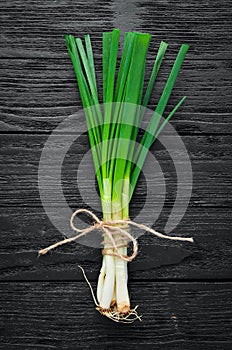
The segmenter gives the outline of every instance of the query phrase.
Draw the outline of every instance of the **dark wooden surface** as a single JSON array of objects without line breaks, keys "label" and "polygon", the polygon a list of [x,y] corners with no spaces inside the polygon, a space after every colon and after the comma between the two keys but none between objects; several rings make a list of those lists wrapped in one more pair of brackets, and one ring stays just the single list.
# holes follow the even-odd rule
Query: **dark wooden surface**
[{"label": "dark wooden surface", "polygon": [[[232,34],[231,16],[232,8],[230,1],[209,0],[197,1],[164,0],[156,1],[67,1],[14,1],[1,1],[0,81],[1,185],[0,220],[0,325],[0,349],[120,349],[124,347],[128,349],[156,348],[167,349],[232,349],[232,299],[231,164],[232,104],[231,100]],[[60,234],[50,222],[41,204],[38,187],[38,166],[43,146],[52,130],[66,117],[80,109],[81,105],[71,64],[65,46],[63,35],[67,32],[82,36],[86,33],[92,34],[99,85],[101,66],[101,32],[118,26],[122,31],[139,30],[152,33],[153,41],[150,48],[147,67],[149,71],[160,41],[165,39],[170,46],[149,107],[153,108],[180,44],[185,42],[190,44],[190,49],[170,100],[169,108],[185,94],[189,97],[172,122],[182,138],[189,153],[193,170],[193,192],[187,212],[174,232],[179,235],[195,236],[196,246],[161,241],[147,235],[139,239],[139,256],[129,266],[130,273],[129,286],[133,305],[139,304],[143,320],[128,326],[116,324],[102,317],[95,311],[88,288],[78,268],[79,263],[86,268],[86,272],[95,287],[101,259],[99,250],[74,243],[64,247],[41,259],[37,259],[37,250],[61,238]],[[63,180],[64,191],[68,204],[74,209],[80,204],[84,205],[76,188],[75,159],[80,158],[88,149],[87,139],[83,135],[70,151]],[[157,143],[152,149],[162,167],[168,186],[168,191],[165,206],[156,224],[157,229],[163,230],[175,198],[176,182],[175,172],[165,151]],[[140,210],[146,195],[146,185],[142,177],[131,207],[132,217]],[[56,195],[56,184],[47,190]],[[50,202],[56,212],[57,203]],[[157,195],[154,206],[161,200]],[[48,175],[50,170],[48,158]]]}]

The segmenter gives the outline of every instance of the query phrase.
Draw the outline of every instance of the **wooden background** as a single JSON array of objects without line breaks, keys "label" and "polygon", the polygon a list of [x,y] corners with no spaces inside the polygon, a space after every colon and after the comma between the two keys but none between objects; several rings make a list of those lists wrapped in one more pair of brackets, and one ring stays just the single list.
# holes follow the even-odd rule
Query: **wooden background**
[{"label": "wooden background", "polygon": [[[1,349],[144,349],[232,349],[232,292],[231,177],[231,137],[232,131],[231,67],[232,47],[231,2],[215,0],[189,1],[172,0],[148,1],[123,0],[101,1],[71,1],[14,0],[1,2],[1,30],[0,53],[1,154],[0,251],[0,321]],[[138,258],[130,264],[130,276],[129,283],[132,305],[138,304],[144,321],[128,325],[117,324],[105,319],[96,312],[87,286],[78,268],[81,263],[95,288],[101,260],[100,251],[74,243],[59,249],[48,256],[37,259],[37,250],[62,238],[60,234],[48,219],[41,204],[38,188],[38,165],[43,146],[52,130],[67,116],[81,108],[74,75],[63,37],[64,33],[72,33],[81,37],[86,33],[91,33],[95,52],[97,71],[101,71],[101,32],[117,27],[124,31],[133,30],[150,32],[153,36],[147,67],[149,72],[160,41],[165,39],[170,46],[157,83],[157,89],[153,95],[150,107],[153,108],[180,44],[185,42],[191,45],[189,52],[169,103],[169,108],[186,93],[188,98],[171,122],[182,137],[191,159],[193,170],[193,193],[187,212],[174,232],[179,235],[194,236],[197,245],[191,247],[187,244],[175,244],[145,235],[139,239],[140,249]],[[76,189],[74,159],[78,153],[81,157],[88,149],[87,137],[83,136],[69,154],[63,179],[64,191],[68,202],[72,209],[85,205]],[[168,189],[165,206],[155,228],[163,230],[175,198],[176,182],[174,170],[169,164],[168,156],[157,143],[152,150],[163,167]],[[141,208],[146,198],[146,184],[142,177],[131,207],[132,218]],[[56,203],[50,202],[56,212]],[[55,186],[47,191],[57,191]],[[149,215],[154,215],[152,206]]]}]

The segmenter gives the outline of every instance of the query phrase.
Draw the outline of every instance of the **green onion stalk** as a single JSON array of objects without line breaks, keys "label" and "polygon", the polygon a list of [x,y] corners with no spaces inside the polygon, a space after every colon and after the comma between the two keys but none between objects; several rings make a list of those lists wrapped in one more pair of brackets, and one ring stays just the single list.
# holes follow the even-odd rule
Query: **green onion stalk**
[{"label": "green onion stalk", "polygon": [[[66,35],[66,44],[74,69],[83,106],[85,111],[88,134],[102,205],[103,221],[109,222],[121,220],[125,223],[129,218],[129,205],[149,149],[165,125],[184,101],[186,97],[185,95],[162,122],[161,120],[177,77],[188,49],[188,45],[183,44],[180,48],[160,98],[156,105],[147,127],[141,139],[138,142],[138,132],[155,83],[156,78],[168,46],[165,42],[161,41],[147,86],[144,89],[144,82],[147,54],[151,37],[149,33],[130,32],[124,33],[124,41],[121,59],[118,59],[120,32],[117,28],[110,32],[104,32],[102,38],[102,65],[103,87],[102,91],[103,101],[99,100],[93,52],[89,34],[84,36],[84,41],[71,35]],[[102,264],[98,280],[97,295],[100,310],[104,313],[120,315],[125,318],[131,313],[130,302],[127,284],[128,282],[127,261],[118,256],[108,237],[104,236],[104,252]],[[114,238],[118,245],[118,250],[122,256],[127,256],[127,240],[114,231]],[[103,104],[103,110],[99,105]],[[119,67],[117,72],[117,62]]]}]

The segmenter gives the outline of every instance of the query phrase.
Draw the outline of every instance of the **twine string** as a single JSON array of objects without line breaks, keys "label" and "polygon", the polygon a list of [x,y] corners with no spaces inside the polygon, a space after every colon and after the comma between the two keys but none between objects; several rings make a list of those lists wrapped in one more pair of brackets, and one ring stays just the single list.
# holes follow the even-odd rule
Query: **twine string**
[{"label": "twine string", "polygon": [[[103,235],[106,239],[104,240],[105,246],[101,254],[117,256],[124,260],[128,262],[133,260],[136,256],[138,252],[138,246],[137,241],[128,231],[128,226],[133,226],[151,233],[160,238],[178,241],[185,241],[193,243],[193,238],[180,237],[176,236],[170,236],[160,233],[153,229],[145,225],[137,223],[133,221],[129,220],[113,220],[103,221],[98,218],[92,211],[85,209],[77,209],[72,215],[70,219],[70,227],[79,234],[73,237],[67,238],[49,246],[39,251],[39,255],[44,255],[49,251],[57,247],[79,239],[80,238],[88,234],[96,229],[102,230]],[[94,219],[94,224],[84,229],[77,228],[74,223],[75,217],[81,213],[85,213]],[[132,254],[130,256],[121,254],[119,248],[128,245],[123,243],[119,244],[118,245],[117,241],[123,242],[124,241],[128,242],[129,240],[133,246]]]}]

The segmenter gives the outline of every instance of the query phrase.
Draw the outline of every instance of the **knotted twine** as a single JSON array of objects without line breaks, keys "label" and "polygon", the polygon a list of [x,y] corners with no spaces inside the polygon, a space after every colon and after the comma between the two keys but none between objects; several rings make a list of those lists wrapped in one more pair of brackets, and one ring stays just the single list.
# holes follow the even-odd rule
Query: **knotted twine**
[{"label": "knotted twine", "polygon": [[[44,255],[49,251],[57,247],[73,241],[75,241],[84,236],[97,229],[101,230],[105,239],[104,242],[105,246],[102,252],[103,255],[108,255],[117,256],[124,260],[128,262],[132,261],[136,256],[138,252],[138,246],[137,241],[128,231],[128,226],[133,226],[151,233],[160,238],[178,241],[185,241],[193,243],[193,238],[180,237],[176,236],[170,236],[160,233],[149,227],[145,225],[137,223],[129,219],[127,220],[111,220],[103,221],[98,218],[94,213],[86,209],[77,209],[72,215],[70,219],[70,225],[72,229],[79,233],[73,237],[67,238],[49,246],[39,251],[39,255]],[[92,226],[82,229],[77,228],[74,224],[74,220],[76,216],[81,213],[85,213],[93,218],[94,222]],[[121,242],[126,241],[131,241],[133,248],[131,256],[121,254],[119,248],[128,245],[116,243],[120,240]],[[112,245],[108,246],[110,242]]]}]

